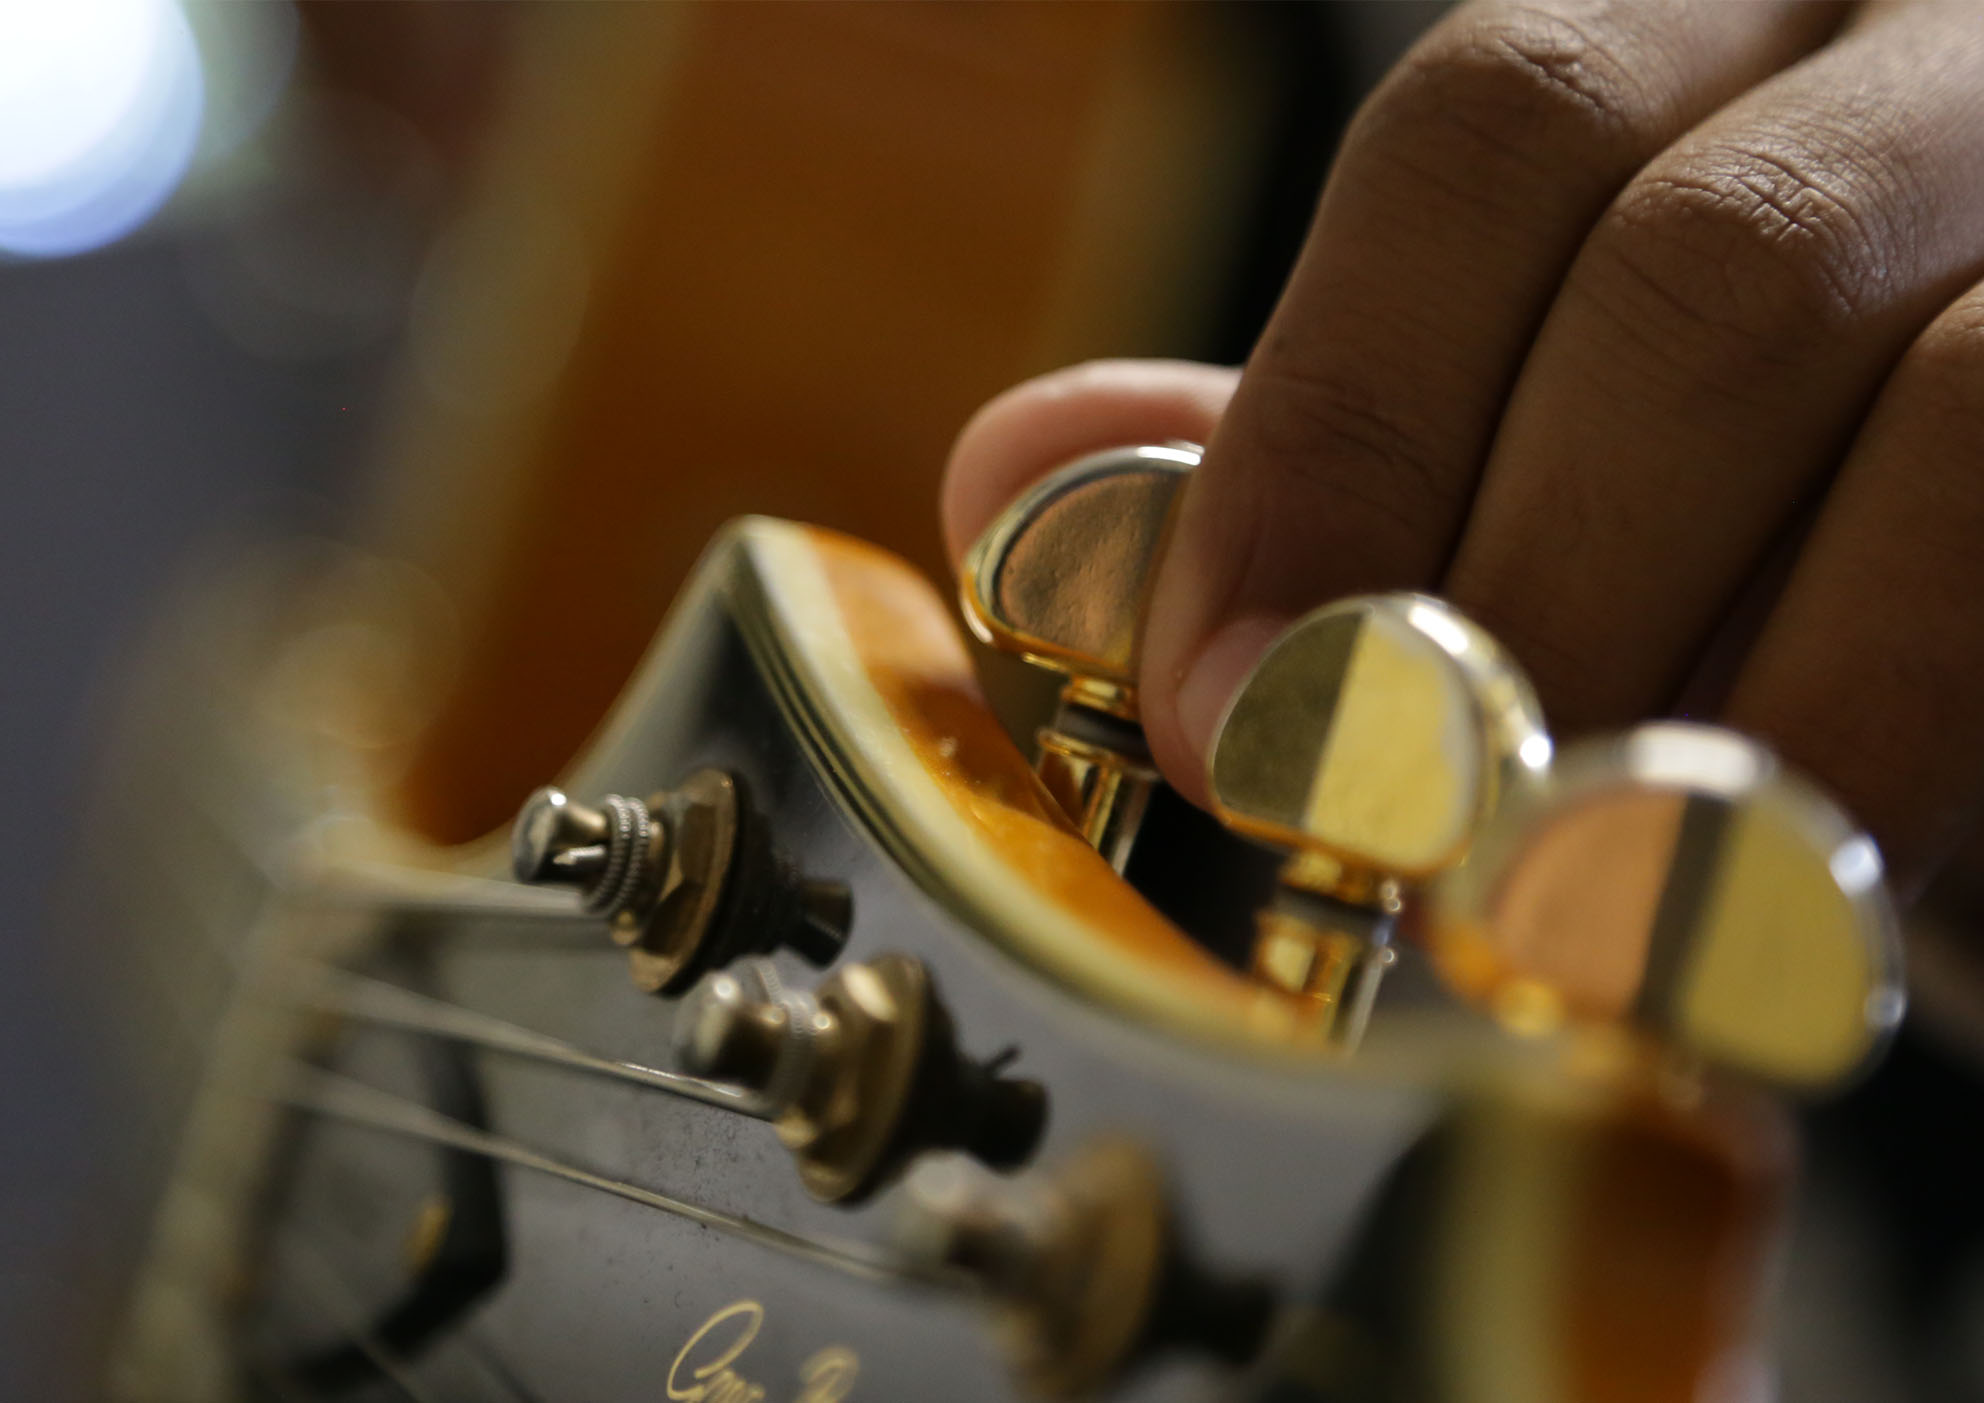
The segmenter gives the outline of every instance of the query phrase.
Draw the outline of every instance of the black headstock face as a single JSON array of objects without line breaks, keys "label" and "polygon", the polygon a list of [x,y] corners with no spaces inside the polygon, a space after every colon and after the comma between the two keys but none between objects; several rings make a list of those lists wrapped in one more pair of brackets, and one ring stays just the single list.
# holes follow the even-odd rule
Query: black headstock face
[{"label": "black headstock face", "polygon": [[[372,1346],[434,1397],[639,1399],[751,1397],[1011,1399],[1018,1388],[976,1299],[888,1272],[905,1190],[893,1179],[853,1207],[817,1202],[770,1125],[639,1085],[352,1017],[311,1061],[330,1076],[301,1083],[269,1197],[267,1275],[244,1331],[259,1366],[289,1371],[325,1396],[364,1396],[364,1339],[339,1341],[323,1295],[340,1292],[367,1324]],[[842,962],[909,954],[928,970],[968,1055],[1010,1057],[1009,1070],[1045,1087],[1048,1117],[1032,1163],[1052,1167],[1106,1133],[1133,1139],[1162,1170],[1169,1205],[1212,1299],[1272,1281],[1290,1304],[1317,1299],[1353,1227],[1392,1167],[1441,1110],[1434,1091],[1332,1078],[1189,1044],[1043,981],[931,897],[842,806],[786,721],[728,610],[695,618],[641,708],[668,724],[622,728],[593,758],[573,787],[647,793],[703,766],[727,770],[796,864],[847,885],[854,915]],[[642,993],[627,976],[626,957],[579,915],[544,916],[519,888],[519,913],[382,912],[378,942],[352,967],[367,978],[624,1063],[669,1067],[683,1003]],[[820,1263],[578,1181],[507,1162],[494,1166],[494,1205],[453,1188],[489,1160],[335,1113],[379,1111],[353,1089],[380,1089],[568,1167],[825,1244],[844,1244],[861,1271]],[[1183,1348],[1156,1356],[1123,1384],[1124,1398],[1198,1397],[1231,1367]],[[446,1198],[458,1256],[479,1243],[496,1273],[459,1268],[428,1240]],[[812,986],[822,973],[784,950],[772,958],[791,985]]]},{"label": "black headstock face", "polygon": [[[156,1395],[336,1399],[973,1399],[1596,1400],[1594,1364],[1628,1338],[1649,1398],[1686,1399],[1746,1336],[1787,1168],[1780,1114],[1768,1100],[1612,1028],[1523,1045],[1445,996],[1410,952],[1391,970],[1354,1056],[1301,994],[1262,981],[1233,946],[1231,908],[1259,895],[1260,862],[1228,903],[1163,864],[1163,808],[1130,870],[1156,906],[1087,845],[978,701],[945,607],[900,563],[825,533],[753,521],[718,542],[620,708],[561,787],[573,797],[682,794],[686,776],[719,775],[724,828],[654,799],[655,830],[608,804],[539,815],[518,844],[519,871],[580,874],[577,892],[513,881],[506,839],[451,853],[412,848],[359,815],[318,827],[258,939],[175,1186],[130,1356],[199,1385]],[[696,885],[716,831],[759,845],[720,899]],[[174,1256],[207,1214],[225,1250]],[[217,1344],[196,1368],[188,1339]]]}]

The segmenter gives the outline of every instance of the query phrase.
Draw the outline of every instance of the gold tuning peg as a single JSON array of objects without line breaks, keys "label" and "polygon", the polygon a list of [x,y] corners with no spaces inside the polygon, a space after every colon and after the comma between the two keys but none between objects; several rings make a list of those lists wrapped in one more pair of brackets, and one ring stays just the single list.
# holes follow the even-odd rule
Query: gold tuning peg
[{"label": "gold tuning peg", "polygon": [[1351,598],[1320,608],[1296,622],[1273,643],[1235,695],[1217,729],[1209,755],[1209,788],[1216,812],[1228,827],[1288,852],[1275,901],[1259,915],[1253,968],[1262,979],[1312,1000],[1325,1035],[1349,1046],[1360,1036],[1382,972],[1394,960],[1390,937],[1407,888],[1461,861],[1477,831],[1510,793],[1534,787],[1548,770],[1552,749],[1531,687],[1512,659],[1477,625],[1439,599],[1401,593]]},{"label": "gold tuning peg", "polygon": [[1162,1169],[1145,1145],[1115,1134],[1088,1140],[1061,1162],[1011,1175],[996,1175],[961,1154],[921,1155],[906,1175],[891,1236],[902,1257],[926,1271],[963,1274],[998,1324],[998,1337],[1023,1395],[1037,1399],[1083,1399],[1106,1390],[1159,1350],[1187,1352],[1236,1366],[1252,1363],[1267,1342],[1276,1320],[1278,1297],[1267,1283],[1210,1269],[1191,1247]]},{"label": "gold tuning peg", "polygon": [[1658,723],[1567,749],[1545,791],[1507,809],[1479,839],[1472,861],[1436,882],[1427,905],[1427,944],[1445,980],[1519,1030],[1548,1031],[1566,1022],[1633,1022],[1648,1028],[1680,1051],[1780,1084],[1814,1091],[1848,1078],[1877,1052],[1905,1010],[1900,943],[1876,845],[1840,809],[1754,741],[1710,726]]},{"label": "gold tuning peg", "polygon": [[586,913],[602,918],[615,942],[628,948],[631,977],[646,992],[674,996],[691,986],[705,971],[734,959],[785,945],[816,966],[831,964],[845,942],[853,910],[844,885],[802,877],[773,840],[768,823],[750,805],[737,776],[706,768],[690,775],[677,787],[640,798],[607,794],[596,805],[578,802],[555,787],[540,788],[527,799],[512,828],[512,873],[519,882],[578,887]]},{"label": "gold tuning peg", "polygon": [[1008,507],[975,542],[964,561],[961,587],[963,616],[980,640],[1067,677],[1056,717],[1038,735],[1037,771],[1050,793],[1090,842],[1121,871],[1158,777],[1143,739],[1135,689],[1142,617],[1155,558],[1178,487],[1202,455],[1195,445],[1114,448],[1072,462],[1041,480]]},{"label": "gold tuning peg", "polygon": [[761,1097],[761,1109],[796,1159],[805,1189],[824,1202],[854,1202],[872,1191],[897,1165],[919,1150],[955,1146],[998,1168],[1016,1168],[1031,1155],[1043,1132],[1047,1114],[1047,1090],[1037,1082],[1002,1075],[1005,1058],[976,1062],[960,1050],[955,1026],[922,961],[892,952],[864,962],[844,963],[814,991],[787,987],[769,960],[753,957],[705,977],[685,998],[675,1030],[678,1061],[690,1074],[739,1084]]}]

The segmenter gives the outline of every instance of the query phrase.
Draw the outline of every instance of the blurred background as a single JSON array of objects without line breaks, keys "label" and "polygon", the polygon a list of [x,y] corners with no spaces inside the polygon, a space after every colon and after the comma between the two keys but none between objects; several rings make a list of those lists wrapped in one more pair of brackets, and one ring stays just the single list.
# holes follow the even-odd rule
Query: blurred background
[{"label": "blurred background", "polygon": [[[161,755],[207,766],[218,709],[196,698],[215,640],[241,634],[243,598],[267,602],[340,540],[410,559],[439,590],[435,652],[317,660],[430,724],[427,750],[404,745],[407,716],[386,716],[385,773],[415,825],[446,839],[481,832],[579,743],[635,660],[705,538],[727,516],[760,510],[843,527],[940,571],[933,494],[949,439],[975,405],[1026,374],[1093,354],[1242,356],[1294,251],[1343,113],[1439,5],[572,5],[0,0],[0,688],[7,795],[0,951],[0,1398],[86,1397],[106,1300],[130,1265],[178,1112],[207,972],[177,926],[225,924],[224,884],[194,854],[171,860],[173,900],[113,913],[103,881],[157,850],[146,822],[184,824],[160,795]],[[148,1004],[172,986],[191,1009],[168,1028]]]},{"label": "blurred background", "polygon": [[[234,910],[199,864],[200,834],[175,832],[153,905],[112,915],[102,881],[155,849],[159,824],[199,826],[158,800],[169,754],[181,789],[236,713],[202,698],[216,655],[278,632],[312,641],[280,670],[290,699],[336,693],[335,722],[405,824],[444,842],[480,835],[577,748],[629,672],[705,539],[727,517],[754,510],[835,526],[891,547],[941,577],[934,490],[951,436],[977,404],[1025,375],[1093,355],[1243,359],[1298,246],[1342,119],[1441,4],[486,4],[0,0],[0,690],[7,779],[0,954],[0,1399],[85,1397],[107,1305],[132,1260],[204,1018],[199,949]],[[1906,1321],[1937,1314],[1937,1340],[1984,1316],[1976,1253],[1955,1250],[1975,1157],[1947,1156],[1910,1223],[1815,1229],[1792,1272],[1805,1280],[1893,1272]],[[1984,1378],[1899,1330],[1834,1319],[1823,1293],[1793,1307],[1795,1398],[1958,1398]],[[1832,1112],[1818,1127],[1890,1180],[1918,1183],[1915,1144],[1973,1085],[1905,1041],[1901,1093]],[[299,574],[394,612],[393,628],[359,635],[320,627]],[[1876,1254],[1868,1235],[1936,1243],[1928,1286]],[[149,1005],[166,966],[180,1006],[168,1021]],[[412,573],[387,583],[355,546]]]}]

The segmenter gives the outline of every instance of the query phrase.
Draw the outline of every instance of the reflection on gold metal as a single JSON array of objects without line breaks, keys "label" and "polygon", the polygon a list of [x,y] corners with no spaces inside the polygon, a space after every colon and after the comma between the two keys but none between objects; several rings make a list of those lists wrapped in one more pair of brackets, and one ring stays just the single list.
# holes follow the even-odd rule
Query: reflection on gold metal
[{"label": "reflection on gold metal", "polygon": [[849,964],[819,990],[818,1074],[812,1077],[775,1124],[781,1141],[795,1154],[807,1190],[826,1201],[847,1197],[873,1177],[906,1112],[923,1048],[928,980],[921,963],[903,956],[885,956],[870,964]]},{"label": "reflection on gold metal", "polygon": [[1037,773],[1048,792],[1093,848],[1104,854],[1119,871],[1123,869],[1160,776],[1153,763],[1046,726],[1038,734]]},{"label": "reflection on gold metal", "polygon": [[1566,1020],[1638,1022],[1690,1053],[1781,1083],[1817,1089],[1848,1076],[1864,1064],[1899,1020],[1903,1003],[1899,944],[1875,846],[1839,809],[1752,741],[1711,728],[1662,722],[1566,752],[1547,791],[1511,808],[1480,838],[1473,860],[1437,883],[1428,928],[1437,964],[1449,983],[1526,1032],[1549,1031]]},{"label": "reflection on gold metal", "polygon": [[1264,980],[1306,998],[1331,1037],[1351,1046],[1361,1034],[1379,979],[1391,961],[1391,923],[1402,907],[1406,887],[1462,860],[1477,829],[1511,793],[1535,787],[1548,765],[1551,749],[1531,687],[1510,658],[1476,625],[1442,602],[1412,593],[1351,598],[1310,613],[1279,636],[1240,688],[1214,734],[1208,782],[1217,813],[1230,827],[1292,853],[1281,874],[1283,894],[1261,918],[1253,969]]},{"label": "reflection on gold metal", "polygon": [[1373,941],[1367,934],[1334,928],[1311,917],[1270,908],[1259,913],[1251,969],[1262,980],[1311,1002],[1318,1020],[1354,1041],[1355,1031],[1366,1025],[1384,971],[1396,961],[1390,945]]},{"label": "reflection on gold metal", "polygon": [[1141,736],[1135,689],[1142,619],[1154,564],[1178,487],[1201,456],[1196,446],[1178,445],[1118,448],[1080,459],[1043,479],[1006,509],[972,546],[962,569],[962,609],[969,626],[986,643],[1068,677],[1056,720],[1039,733],[1039,774],[1058,803],[1087,839],[1121,871],[1158,777]]},{"label": "reflection on gold metal", "polygon": [[1256,1360],[1280,1303],[1272,1289],[1258,1282],[1221,1277],[1194,1260],[1162,1173],[1147,1148],[1125,1137],[1105,1136],[1088,1142],[1060,1165],[1014,1177],[995,1176],[960,1155],[928,1155],[916,1162],[905,1182],[894,1238],[902,1256],[925,1272],[962,1272],[979,1283],[992,1306],[997,1333],[1021,1389],[1032,1396],[1053,1399],[1085,1397],[1105,1388],[1154,1349],[1191,1351],[1236,1366]]},{"label": "reflection on gold metal", "polygon": [[963,607],[969,625],[986,641],[1066,675],[1135,684],[1140,619],[1150,581],[1148,577],[1177,488],[1202,455],[1197,447],[1177,445],[1119,448],[1080,459],[1043,478],[1005,510],[969,549],[962,575]]},{"label": "reflection on gold metal", "polygon": [[846,964],[812,993],[785,988],[770,961],[752,960],[705,978],[685,1001],[677,1023],[678,1059],[695,1074],[743,1084],[765,1097],[780,1140],[793,1152],[806,1190],[824,1201],[846,1201],[865,1195],[907,1154],[923,1148],[960,1146],[989,1163],[1010,1168],[1030,1155],[1044,1126],[1045,1096],[1037,1083],[1007,1078],[960,1055],[951,1023],[921,962],[900,954],[884,954],[869,962]]},{"label": "reflection on gold metal", "polygon": [[1071,1161],[1053,1171],[1004,1181],[959,1156],[927,1156],[911,1171],[896,1236],[904,1255],[928,1267],[964,1269],[983,1281],[994,1301],[1000,1341],[1022,1386],[1037,1397],[1066,1398],[1091,1394],[1129,1362],[1157,1299],[1167,1255],[1170,1213],[1159,1169],[1136,1143],[1114,1138],[1091,1143]]},{"label": "reflection on gold metal", "polygon": [[1222,818],[1237,829],[1285,848],[1324,853],[1351,870],[1423,879],[1460,859],[1477,825],[1495,809],[1504,790],[1530,784],[1549,762],[1550,746],[1532,690],[1514,663],[1486,633],[1450,606],[1427,596],[1397,594],[1347,599],[1307,614],[1277,639],[1236,694],[1218,728],[1210,758],[1210,788]]},{"label": "reflection on gold metal", "polygon": [[403,1261],[409,1275],[417,1276],[426,1271],[433,1262],[445,1241],[453,1217],[453,1201],[447,1194],[435,1193],[427,1196],[420,1204],[403,1245]]}]

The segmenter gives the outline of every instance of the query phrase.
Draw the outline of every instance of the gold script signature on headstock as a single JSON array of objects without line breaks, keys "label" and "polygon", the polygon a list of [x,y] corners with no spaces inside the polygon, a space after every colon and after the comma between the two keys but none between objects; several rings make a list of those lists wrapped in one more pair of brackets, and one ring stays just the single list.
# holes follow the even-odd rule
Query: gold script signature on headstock
[{"label": "gold script signature on headstock", "polygon": [[[686,1341],[674,1359],[667,1377],[667,1398],[682,1403],[759,1403],[767,1397],[767,1387],[750,1379],[736,1366],[763,1326],[764,1307],[749,1299],[732,1303],[713,1314]],[[852,1349],[832,1344],[815,1352],[798,1367],[799,1387],[792,1403],[840,1403],[849,1396],[859,1371],[859,1361]]]}]

